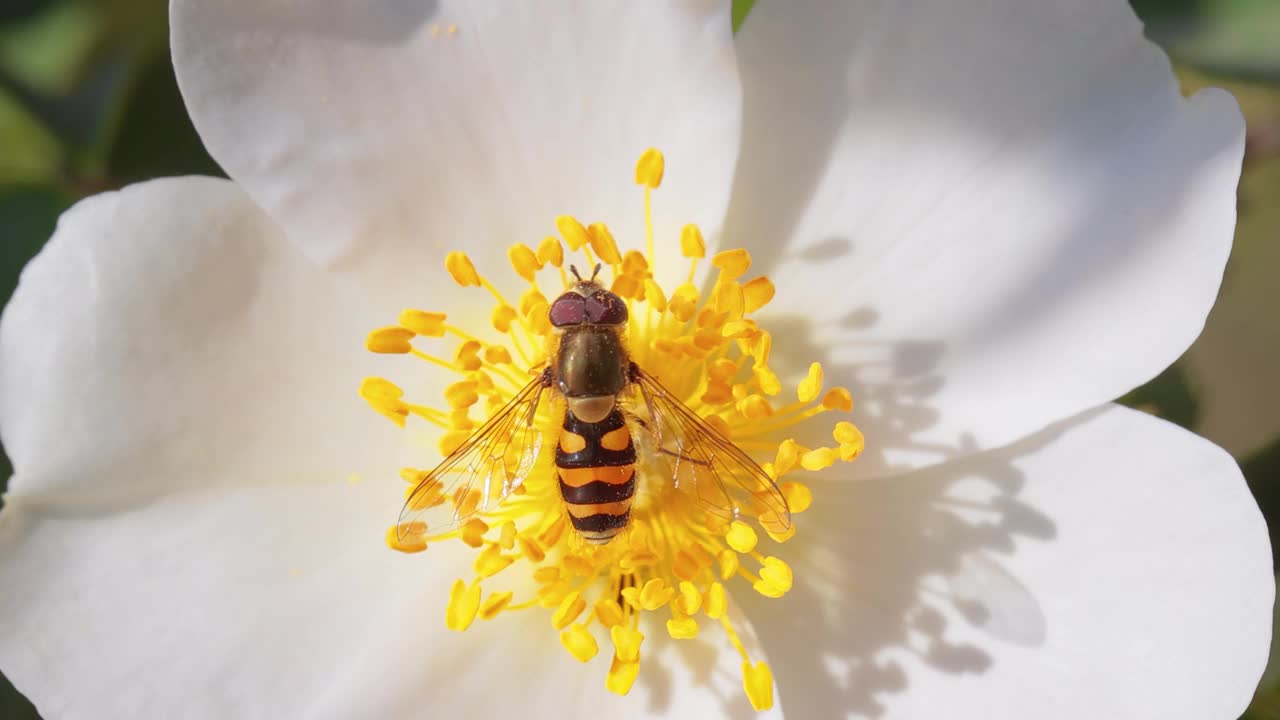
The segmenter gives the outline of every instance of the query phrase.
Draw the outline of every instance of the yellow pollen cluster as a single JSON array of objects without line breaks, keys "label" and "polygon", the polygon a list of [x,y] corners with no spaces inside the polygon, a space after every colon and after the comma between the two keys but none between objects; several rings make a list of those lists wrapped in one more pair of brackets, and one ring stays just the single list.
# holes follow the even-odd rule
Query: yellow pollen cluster
[{"label": "yellow pollen cluster", "polygon": [[[569,215],[554,218],[559,237],[547,236],[534,247],[518,243],[507,251],[510,266],[528,287],[518,298],[508,300],[461,251],[448,254],[445,267],[459,286],[484,288],[492,298],[491,331],[474,334],[448,323],[444,313],[413,309],[402,311],[397,324],[370,332],[366,346],[374,353],[411,355],[456,374],[457,380],[445,388],[442,406],[410,403],[398,386],[383,378],[365,378],[359,392],[372,408],[403,428],[411,415],[443,429],[437,448],[443,456],[452,452],[547,364],[553,333],[548,316],[550,301],[570,286],[566,262],[577,253],[580,267],[606,266],[599,281],[625,300],[630,312],[626,335],[633,361],[659,375],[664,385],[715,429],[753,456],[777,483],[794,517],[813,504],[811,489],[791,477],[798,471],[817,471],[857,457],[863,449],[863,434],[848,420],[835,423],[831,446],[805,447],[791,438],[779,440],[795,424],[829,411],[850,411],[853,399],[844,387],[826,388],[821,366],[815,362],[787,401],[782,382],[769,365],[772,336],[750,316],[771,301],[776,289],[766,276],[744,279],[751,267],[751,255],[743,249],[724,250],[709,258],[717,277],[705,293],[694,284],[700,262],[706,262],[706,243],[696,225],[685,226],[679,239],[681,253],[690,263],[686,279],[668,293],[655,277],[651,192],[661,185],[665,164],[662,154],[650,148],[637,163],[634,180],[644,191],[647,251],[621,250],[609,228],[599,221],[585,225]],[[387,545],[402,552],[419,552],[436,542],[459,541],[477,550],[471,579],[458,579],[449,591],[445,625],[456,632],[505,613],[543,607],[565,650],[584,664],[597,656],[603,642],[613,647],[605,682],[609,690],[625,696],[637,678],[645,633],[655,631],[640,617],[662,612],[666,631],[674,639],[695,638],[706,624],[718,625],[741,656],[744,691],[757,711],[773,706],[773,678],[767,662],[752,661],[731,620],[726,586],[738,582],[769,598],[782,598],[794,584],[791,567],[762,548],[787,542],[797,532],[795,517],[785,535],[766,532],[747,513],[730,522],[711,515],[673,487],[657,463],[640,458],[636,468],[637,488],[628,529],[605,545],[587,544],[570,525],[551,456],[565,408],[557,398],[544,398],[535,417],[544,449],[517,489],[499,504],[478,513],[479,493],[412,493],[430,470],[406,467],[401,473],[411,505],[451,505],[466,522],[434,532],[421,521],[389,528]],[[430,338],[452,338],[453,354],[434,355],[417,347]]]}]

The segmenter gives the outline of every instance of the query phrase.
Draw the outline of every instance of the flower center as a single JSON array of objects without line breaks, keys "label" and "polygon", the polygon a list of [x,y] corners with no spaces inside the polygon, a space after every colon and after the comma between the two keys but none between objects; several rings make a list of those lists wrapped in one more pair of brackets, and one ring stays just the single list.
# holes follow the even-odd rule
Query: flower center
[{"label": "flower center", "polygon": [[[613,656],[605,681],[611,691],[625,696],[638,676],[645,614],[665,616],[665,631],[674,639],[695,638],[705,624],[718,625],[742,657],[744,690],[756,710],[772,707],[772,674],[765,661],[753,663],[729,616],[726,583],[743,582],[765,597],[781,598],[793,587],[792,569],[763,547],[784,543],[797,532],[794,522],[764,496],[784,498],[790,514],[802,513],[813,502],[809,488],[790,477],[798,470],[816,471],[859,456],[864,437],[849,421],[836,422],[830,447],[807,448],[782,435],[793,425],[826,411],[850,411],[853,399],[845,388],[823,389],[822,367],[813,362],[790,403],[778,401],[784,386],[769,365],[771,335],[750,316],[771,300],[776,288],[764,275],[744,280],[752,260],[743,248],[719,252],[709,261],[719,275],[705,296],[693,282],[706,250],[699,228],[686,224],[680,238],[680,253],[690,261],[687,279],[668,293],[653,275],[655,252],[651,196],[663,178],[664,156],[650,148],[637,162],[635,180],[644,190],[647,252],[620,251],[608,227],[562,215],[554,221],[561,237],[547,236],[535,249],[518,243],[507,251],[512,268],[529,286],[516,303],[509,302],[461,251],[450,253],[444,263],[458,285],[481,287],[493,296],[492,331],[473,334],[448,323],[446,314],[413,309],[402,311],[397,325],[371,331],[366,346],[375,353],[408,354],[460,376],[445,389],[443,407],[410,403],[398,386],[382,378],[365,378],[359,393],[376,410],[403,428],[410,414],[444,430],[438,448],[445,458],[468,452],[506,410],[498,431],[531,441],[488,445],[502,456],[484,467],[506,467],[510,480],[494,493],[490,482],[466,484],[466,475],[478,473],[475,462],[426,470],[406,467],[407,512],[443,508],[457,522],[403,521],[387,531],[387,545],[402,552],[420,552],[436,541],[459,541],[477,550],[473,577],[458,579],[451,589],[444,623],[457,632],[505,613],[544,607],[566,650],[584,664],[597,656],[602,638],[612,642]],[[542,285],[550,279],[556,296],[577,286],[566,271],[571,255],[580,254],[582,268],[607,267],[599,284],[626,303],[626,322],[621,328],[631,362],[660,380],[664,390],[703,420],[704,430],[752,455],[773,458],[759,464],[759,486],[746,485],[745,501],[737,504],[726,491],[711,499],[690,480],[719,467],[718,486],[740,482],[729,465],[718,465],[711,450],[686,456],[657,441],[634,456],[634,494],[624,501],[588,506],[566,504],[566,471],[556,452],[538,451],[538,447],[574,451],[583,438],[568,431],[565,406],[554,387],[529,401],[527,393],[566,350]],[[621,532],[602,543],[589,541],[578,522],[585,506],[626,520]],[[414,343],[450,335],[456,342],[452,358],[427,354]],[[629,433],[639,436],[653,430],[653,407],[636,408]],[[611,434],[597,439],[607,448],[631,447]],[[697,433],[696,417],[679,426]],[[450,474],[463,482],[440,482]]]}]

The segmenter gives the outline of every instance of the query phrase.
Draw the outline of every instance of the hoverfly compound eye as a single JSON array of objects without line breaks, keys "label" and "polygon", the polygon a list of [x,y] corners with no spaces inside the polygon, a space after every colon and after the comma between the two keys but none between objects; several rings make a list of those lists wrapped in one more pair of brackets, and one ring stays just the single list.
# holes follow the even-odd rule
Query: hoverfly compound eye
[{"label": "hoverfly compound eye", "polygon": [[584,321],[586,300],[580,295],[574,292],[567,292],[555,300],[550,309],[550,322],[555,327],[562,327],[578,325]]},{"label": "hoverfly compound eye", "polygon": [[620,325],[626,323],[628,319],[627,307],[620,297],[613,293],[606,291],[602,291],[594,294],[586,300],[586,315],[589,322],[597,324],[610,325]]}]

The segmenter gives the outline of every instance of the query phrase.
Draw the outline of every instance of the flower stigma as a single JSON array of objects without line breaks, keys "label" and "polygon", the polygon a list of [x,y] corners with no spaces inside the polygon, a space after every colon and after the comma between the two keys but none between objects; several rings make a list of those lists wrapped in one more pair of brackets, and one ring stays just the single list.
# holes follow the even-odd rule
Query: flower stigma
[{"label": "flower stigma", "polygon": [[[518,242],[508,249],[509,264],[528,288],[511,302],[460,251],[447,254],[445,267],[460,287],[478,287],[494,298],[489,329],[476,334],[450,324],[445,313],[406,308],[395,325],[369,332],[366,348],[375,353],[410,355],[458,376],[445,390],[442,406],[411,403],[397,385],[383,378],[365,378],[359,392],[373,409],[403,428],[411,416],[444,430],[437,448],[447,458],[548,365],[556,340],[544,288],[553,288],[552,299],[574,284],[566,271],[576,254],[579,268],[605,267],[600,283],[624,300],[629,311],[625,334],[630,357],[715,430],[754,457],[779,488],[793,516],[812,505],[812,492],[793,476],[853,460],[863,451],[863,434],[848,420],[834,423],[831,446],[809,448],[786,436],[789,428],[825,412],[852,410],[852,395],[842,387],[824,388],[822,365],[813,363],[789,400],[769,361],[772,336],[751,317],[772,299],[776,290],[767,276],[746,277],[752,260],[745,249],[730,249],[708,258],[700,228],[686,224],[679,239],[680,254],[690,263],[684,282],[668,292],[654,277],[655,244],[651,195],[661,184],[665,163],[661,152],[649,148],[636,163],[635,180],[644,193],[646,251],[621,251],[607,225],[561,216],[554,219],[559,236],[547,236],[534,247]],[[773,678],[767,662],[752,660],[731,618],[728,588],[744,584],[768,598],[782,598],[793,586],[792,568],[772,551],[797,533],[794,517],[784,533],[768,532],[745,507],[736,520],[710,513],[684,493],[655,457],[637,457],[635,499],[626,530],[605,545],[590,544],[571,528],[552,453],[543,450],[522,473],[522,480],[502,501],[483,505],[478,492],[424,493],[419,489],[432,468],[403,468],[410,507],[451,506],[461,523],[434,530],[428,522],[405,522],[387,529],[386,543],[395,550],[414,554],[437,542],[461,542],[476,550],[472,577],[457,579],[450,589],[444,624],[455,632],[510,612],[544,608],[565,650],[584,664],[597,656],[604,642],[613,647],[605,684],[614,694],[627,695],[638,676],[647,614],[665,619],[665,630],[672,639],[691,639],[717,624],[741,657],[744,692],[756,711],[773,707]],[[564,405],[556,392],[547,392],[532,418],[542,448],[554,448],[564,415]],[[453,343],[452,356],[431,355],[416,346],[442,337]],[[693,282],[704,261],[719,274],[705,295]]]}]

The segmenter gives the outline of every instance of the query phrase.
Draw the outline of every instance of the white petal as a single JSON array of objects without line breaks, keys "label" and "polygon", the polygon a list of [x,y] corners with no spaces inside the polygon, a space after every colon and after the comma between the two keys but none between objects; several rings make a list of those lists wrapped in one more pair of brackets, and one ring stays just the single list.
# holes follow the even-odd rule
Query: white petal
[{"label": "white petal", "polygon": [[1217,90],[1182,99],[1164,54],[1147,42],[1128,4],[1119,1],[954,3],[921,1],[884,3],[758,3],[738,37],[745,101],[743,153],[725,235],[751,248],[758,270],[770,273],[779,291],[771,313],[796,331],[773,345],[781,366],[826,354],[830,381],[852,386],[870,448],[861,471],[926,464],[976,448],[997,447],[1117,396],[1148,379],[1175,359],[1197,335],[1217,291],[1231,242],[1244,127],[1233,99]]},{"label": "white petal", "polygon": [[471,550],[442,542],[421,555],[405,556],[384,548],[381,535],[402,482],[340,482],[295,488],[242,488],[170,496],[136,510],[94,517],[33,515],[6,509],[0,533],[0,665],[47,717],[337,718],[380,717],[714,717],[745,709],[738,656],[711,626],[702,641],[676,644],[646,627],[645,671],[628,698],[613,697],[603,686],[611,645],[601,637],[601,655],[584,667],[563,651],[545,609],[526,610],[475,623],[466,633],[451,633],[442,624],[450,585],[456,577],[470,578]]},{"label": "white petal", "polygon": [[798,586],[784,600],[785,614],[764,615],[773,600],[748,606],[764,647],[771,653],[784,707],[799,717],[912,718],[946,716],[970,718],[1116,718],[1178,720],[1236,719],[1247,704],[1266,661],[1274,590],[1265,524],[1232,458],[1205,440],[1148,415],[1113,406],[1053,427],[1014,446],[892,479],[815,484],[815,508],[803,517],[797,543],[809,532],[817,537],[793,564]]},{"label": "white petal", "polygon": [[661,192],[661,236],[674,239],[683,222],[699,222],[714,234],[722,220],[737,149],[741,105],[726,3],[700,2],[548,4],[531,2],[370,3],[354,0],[230,3],[172,0],[173,46],[178,78],[196,126],[214,157],[312,256],[325,262],[351,260],[385,283],[390,275],[438,271],[445,249],[467,249],[480,256],[482,273],[505,265],[506,246],[519,240],[533,245],[555,231],[554,216],[567,213],[610,224],[620,243],[643,247],[642,199],[632,172],[642,150],[653,145],[666,152],[668,173]]},{"label": "white petal", "polygon": [[157,493],[238,483],[300,483],[345,476],[370,454],[390,445],[398,436],[357,397],[364,334],[373,324],[357,296],[308,262],[232,182],[203,178],[180,178],[147,183],[83,200],[61,218],[53,238],[25,270],[0,323],[0,420],[5,448],[16,467],[10,496],[83,508],[82,502],[122,504]]}]

